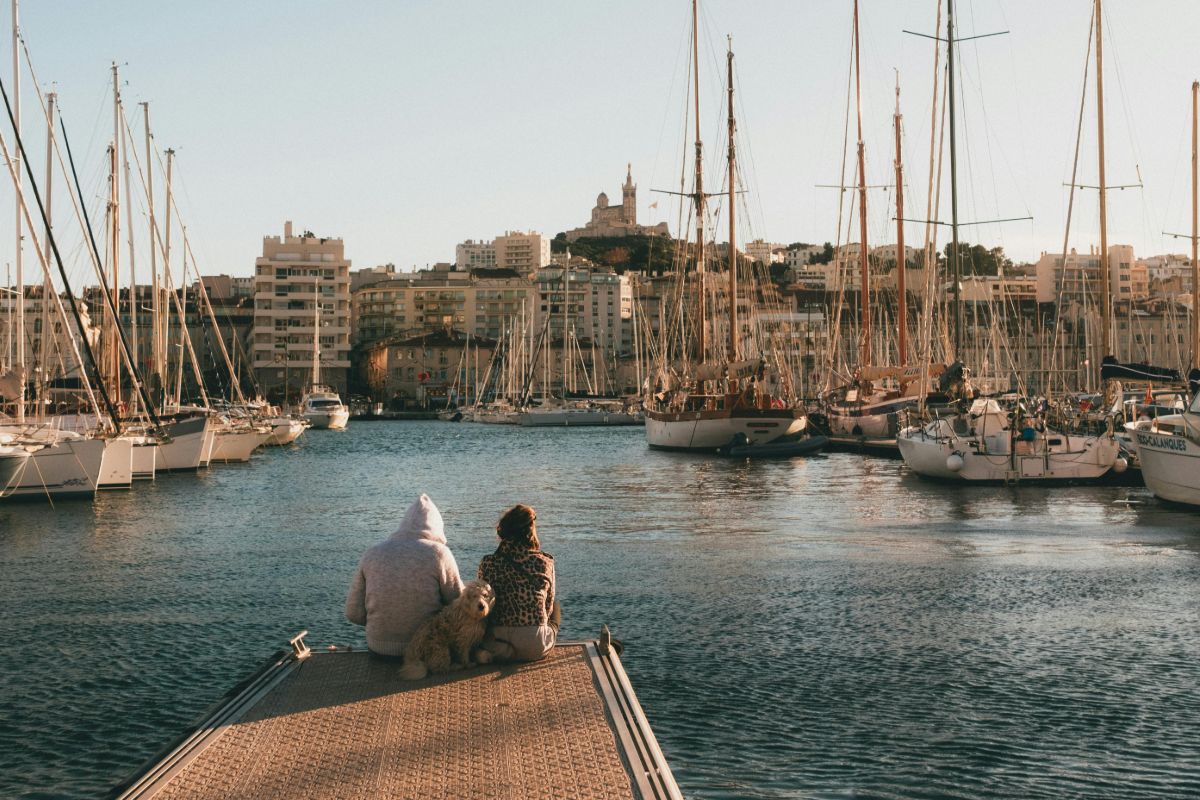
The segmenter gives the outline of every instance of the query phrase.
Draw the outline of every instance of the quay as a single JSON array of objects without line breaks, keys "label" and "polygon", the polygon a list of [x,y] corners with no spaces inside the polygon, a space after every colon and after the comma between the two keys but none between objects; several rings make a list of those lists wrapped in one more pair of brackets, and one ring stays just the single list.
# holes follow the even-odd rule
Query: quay
[{"label": "quay", "polygon": [[109,797],[203,800],[234,797],[275,798],[560,798],[683,799],[605,629],[597,641],[560,643],[543,662],[480,667],[409,682],[398,679],[398,664],[375,659],[364,651],[312,651],[304,644],[305,631],[291,641],[292,650],[278,652],[142,771],[110,792]]}]

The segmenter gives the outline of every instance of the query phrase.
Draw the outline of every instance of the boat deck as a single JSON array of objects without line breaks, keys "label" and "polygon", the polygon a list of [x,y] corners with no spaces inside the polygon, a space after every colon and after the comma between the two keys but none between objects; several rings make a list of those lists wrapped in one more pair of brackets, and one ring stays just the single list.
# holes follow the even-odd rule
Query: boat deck
[{"label": "boat deck", "polygon": [[309,652],[300,639],[293,652],[278,654],[141,774],[114,790],[110,797],[202,800],[233,797],[276,798],[682,798],[615,652],[603,642],[562,643],[542,662],[479,668],[408,682],[397,678],[398,665],[373,658],[365,652]]}]

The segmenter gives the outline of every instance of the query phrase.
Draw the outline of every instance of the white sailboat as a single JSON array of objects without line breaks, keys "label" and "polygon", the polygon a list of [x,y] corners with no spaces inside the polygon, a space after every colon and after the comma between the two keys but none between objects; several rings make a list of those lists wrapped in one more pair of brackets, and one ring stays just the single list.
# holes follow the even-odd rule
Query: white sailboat
[{"label": "white sailboat", "polygon": [[[1194,395],[1188,408],[1183,413],[1128,423],[1125,427],[1134,439],[1144,482],[1157,498],[1200,507],[1200,390]],[[1192,89],[1193,123],[1192,140],[1192,231],[1193,327],[1191,332],[1193,359],[1200,358],[1200,316],[1196,312],[1200,289],[1197,279],[1200,275],[1200,216],[1200,82],[1193,82]]]},{"label": "white sailboat", "polygon": [[23,469],[30,456],[30,452],[23,447],[14,445],[4,438],[0,438],[0,498],[5,497],[8,486]]},{"label": "white sailboat", "polygon": [[314,428],[323,429],[345,429],[349,419],[349,410],[333,388],[320,383],[320,316],[321,310],[318,284],[314,282],[314,330],[312,376],[312,383],[301,402],[300,416]]},{"label": "white sailboat", "polygon": [[[677,364],[667,364],[664,347],[658,361],[658,390],[644,401],[646,441],[652,449],[711,451],[737,440],[752,444],[764,444],[803,433],[807,422],[805,412],[771,388],[778,383],[768,380],[768,372],[775,370],[761,357],[743,355],[740,337],[738,279],[735,215],[736,182],[735,125],[733,114],[733,50],[727,53],[728,85],[728,208],[729,226],[727,290],[729,348],[708,347],[708,327],[716,332],[716,322],[707,311],[705,244],[706,195],[703,188],[702,151],[699,105],[699,61],[697,7],[692,1],[692,61],[695,131],[695,159],[693,192],[689,195],[695,205],[696,245],[694,347],[680,341],[679,352],[693,355]],[[680,281],[686,278],[682,262],[679,266]]]}]

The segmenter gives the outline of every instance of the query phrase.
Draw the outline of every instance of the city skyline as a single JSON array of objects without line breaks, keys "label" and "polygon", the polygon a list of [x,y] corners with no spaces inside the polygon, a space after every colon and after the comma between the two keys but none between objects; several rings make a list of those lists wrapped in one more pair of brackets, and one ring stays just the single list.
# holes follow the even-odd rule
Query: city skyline
[{"label": "city skyline", "polygon": [[[286,219],[321,236],[342,236],[356,268],[393,261],[402,270],[453,260],[456,243],[529,228],[551,235],[583,225],[599,191],[617,195],[629,162],[639,189],[639,221],[679,229],[672,199],[651,190],[677,188],[688,145],[682,129],[690,4],[614,2],[594,7],[526,3],[501,7],[471,4],[466,15],[430,3],[359,5],[351,15],[329,6],[219,3],[162,10],[142,1],[102,9],[80,4],[51,7],[25,2],[20,23],[40,82],[57,90],[90,201],[104,193],[103,150],[110,135],[109,61],[121,65],[126,107],[149,100],[157,148],[175,147],[179,195],[202,272],[250,275],[264,236],[279,234]],[[836,240],[837,192],[817,186],[839,182],[852,7],[849,2],[755,4],[752,13],[731,2],[702,2],[702,113],[710,186],[720,184],[724,36],[732,34],[738,72],[740,143],[750,191],[739,236],[779,242]],[[1009,35],[963,44],[961,55],[960,216],[964,221],[1033,215],[1034,221],[963,229],[962,240],[1000,247],[1022,262],[1062,248],[1066,200],[1091,2],[1054,4],[959,2],[960,37],[1009,30]],[[1162,234],[1190,232],[1190,84],[1187,32],[1200,22],[1200,10],[1181,2],[1144,5],[1109,0],[1105,23],[1108,184],[1146,187],[1110,193],[1109,242],[1133,245],[1139,255],[1187,251],[1188,242]],[[900,70],[909,216],[924,216],[932,58],[931,42],[902,31],[933,33],[935,4],[862,2],[864,130],[870,184],[891,183],[895,67]],[[1095,191],[1077,195],[1070,245],[1084,251],[1097,241]],[[869,240],[872,246],[895,241],[891,191],[871,192]],[[1095,185],[1094,75],[1090,73],[1078,182]],[[36,101],[27,71],[22,75],[24,129],[31,158],[38,164]],[[0,216],[11,243],[12,192],[0,194]],[[920,242],[923,226],[909,225],[907,241]]]}]

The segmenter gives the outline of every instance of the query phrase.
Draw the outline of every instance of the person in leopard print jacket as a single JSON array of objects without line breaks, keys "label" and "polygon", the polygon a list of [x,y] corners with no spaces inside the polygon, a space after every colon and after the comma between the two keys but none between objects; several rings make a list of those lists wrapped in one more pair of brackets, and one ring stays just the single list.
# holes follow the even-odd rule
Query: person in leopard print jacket
[{"label": "person in leopard print jacket", "polygon": [[498,661],[536,661],[546,656],[555,644],[561,619],[561,609],[555,598],[555,570],[553,556],[541,550],[536,528],[536,513],[530,506],[518,505],[505,512],[496,529],[501,542],[494,553],[483,558],[478,569],[478,578],[489,583],[496,593],[496,602],[489,617],[488,634],[482,646]]}]

